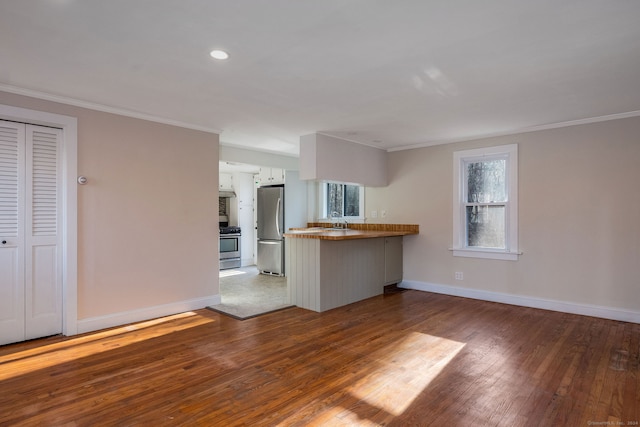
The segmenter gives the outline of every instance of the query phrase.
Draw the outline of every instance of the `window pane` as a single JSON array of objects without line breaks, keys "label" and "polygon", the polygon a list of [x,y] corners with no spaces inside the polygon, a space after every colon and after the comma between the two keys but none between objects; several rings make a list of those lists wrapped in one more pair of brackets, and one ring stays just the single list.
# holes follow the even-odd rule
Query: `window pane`
[{"label": "window pane", "polygon": [[467,163],[467,203],[474,203],[506,202],[506,159]]},{"label": "window pane", "polygon": [[338,217],[343,216],[342,212],[343,202],[343,190],[344,186],[341,184],[327,183],[327,213],[328,217]]},{"label": "window pane", "polygon": [[505,206],[466,206],[467,232],[467,247],[481,247],[501,249],[505,249],[505,210]]},{"label": "window pane", "polygon": [[345,185],[344,188],[345,197],[344,212],[344,216],[359,216],[359,186],[355,185]]},{"label": "window pane", "polygon": [[356,185],[351,185],[332,183],[326,183],[326,201],[327,217],[331,218],[342,217],[356,217],[360,215],[360,186]]}]

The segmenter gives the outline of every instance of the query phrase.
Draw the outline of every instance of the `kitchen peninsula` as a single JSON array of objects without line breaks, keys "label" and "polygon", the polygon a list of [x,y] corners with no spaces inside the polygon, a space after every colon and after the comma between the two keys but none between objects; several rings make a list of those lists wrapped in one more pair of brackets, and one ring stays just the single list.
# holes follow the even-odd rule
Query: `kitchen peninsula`
[{"label": "kitchen peninsula", "polygon": [[386,285],[399,283],[402,279],[402,256],[403,236],[419,234],[419,226],[402,224],[349,224],[349,229],[334,229],[330,223],[310,223],[306,229],[292,229],[285,233],[286,243],[286,273],[291,303],[303,308],[320,312],[382,294]]}]

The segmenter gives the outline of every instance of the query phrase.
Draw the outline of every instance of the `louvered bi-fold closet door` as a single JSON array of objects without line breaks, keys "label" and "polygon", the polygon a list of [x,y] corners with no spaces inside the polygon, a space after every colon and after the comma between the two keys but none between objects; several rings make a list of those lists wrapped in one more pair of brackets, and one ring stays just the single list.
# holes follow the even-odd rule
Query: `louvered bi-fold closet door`
[{"label": "louvered bi-fold closet door", "polygon": [[60,180],[61,162],[60,150],[61,130],[38,126],[26,125],[26,158],[25,261],[25,338],[29,339],[61,333],[62,329],[62,283],[61,272],[62,260],[60,255],[61,245],[59,241],[61,222],[59,211],[61,204]]},{"label": "louvered bi-fold closet door", "polygon": [[25,125],[16,123],[0,121],[0,344],[25,340],[25,295],[24,272],[24,237],[25,159]]},{"label": "louvered bi-fold closet door", "polygon": [[7,243],[0,244],[0,344],[45,336],[60,333],[62,329],[62,293],[60,228],[61,224],[60,159],[61,131],[53,128],[4,122],[0,122],[0,204],[0,240]]}]

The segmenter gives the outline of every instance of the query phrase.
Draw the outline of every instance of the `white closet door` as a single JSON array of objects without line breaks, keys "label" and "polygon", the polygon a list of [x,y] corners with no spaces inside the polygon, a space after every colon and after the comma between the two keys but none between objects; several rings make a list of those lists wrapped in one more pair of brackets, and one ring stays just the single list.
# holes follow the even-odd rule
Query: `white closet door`
[{"label": "white closet door", "polygon": [[60,162],[61,130],[51,128],[0,121],[0,344],[15,342],[60,333],[62,329],[61,246],[60,238],[61,220],[60,210],[61,202],[61,166]]},{"label": "white closet door", "polygon": [[25,182],[25,125],[11,122],[0,121],[0,345],[25,340],[25,298],[24,275],[24,226]]},{"label": "white closet door", "polygon": [[59,253],[61,246],[59,240],[61,224],[59,209],[61,205],[60,178],[60,152],[61,130],[38,126],[26,125],[26,188],[25,257],[26,339],[30,339],[60,333],[62,329],[62,297],[61,260]]}]

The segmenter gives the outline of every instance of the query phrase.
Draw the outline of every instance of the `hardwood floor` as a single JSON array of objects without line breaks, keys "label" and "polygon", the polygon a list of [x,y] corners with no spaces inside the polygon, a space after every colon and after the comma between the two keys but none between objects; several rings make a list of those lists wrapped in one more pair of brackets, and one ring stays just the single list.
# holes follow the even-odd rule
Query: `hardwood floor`
[{"label": "hardwood floor", "polygon": [[550,426],[637,425],[640,418],[640,394],[639,367],[640,325],[413,291],[377,297],[323,313],[293,308],[241,322],[206,309],[67,339],[57,337],[0,347],[0,425],[113,426],[154,425],[257,426],[356,425]]}]

